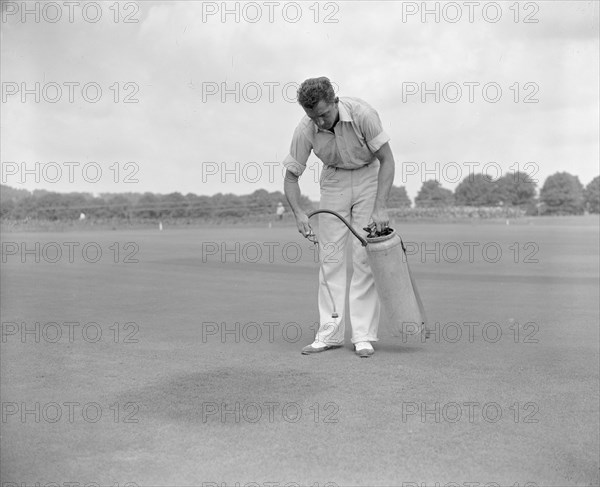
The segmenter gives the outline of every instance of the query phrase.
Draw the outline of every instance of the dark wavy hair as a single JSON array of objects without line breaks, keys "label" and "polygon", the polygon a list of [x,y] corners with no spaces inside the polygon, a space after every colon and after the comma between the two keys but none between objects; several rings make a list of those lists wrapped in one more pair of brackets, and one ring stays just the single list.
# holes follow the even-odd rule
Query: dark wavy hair
[{"label": "dark wavy hair", "polygon": [[300,86],[297,92],[297,98],[300,105],[305,108],[311,110],[322,100],[328,103],[333,103],[336,97],[335,92],[331,83],[327,77],[307,78]]}]

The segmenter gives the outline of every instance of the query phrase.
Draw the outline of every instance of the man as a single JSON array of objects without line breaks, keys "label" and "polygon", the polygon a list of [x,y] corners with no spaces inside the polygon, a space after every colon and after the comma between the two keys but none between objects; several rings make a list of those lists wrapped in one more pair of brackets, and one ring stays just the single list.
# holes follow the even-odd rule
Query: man
[{"label": "man", "polygon": [[[384,132],[377,112],[362,99],[347,97],[337,98],[328,77],[306,79],[298,89],[298,101],[306,114],[295,130],[289,154],[283,162],[286,169],[284,191],[295,217],[299,232],[305,237],[313,235],[306,212],[299,206],[300,192],[298,181],[305,168],[311,149],[324,164],[320,180],[320,208],[337,211],[362,233],[365,226],[374,225],[379,232],[388,226],[389,220],[386,204],[395,174],[395,163],[389,143],[389,136]],[[303,348],[302,354],[318,353],[343,346],[345,327],[346,265],[346,245],[350,230],[337,218],[329,214],[319,214],[319,248],[321,263],[318,299],[320,326],[313,343]],[[356,353],[361,357],[367,357],[375,353],[371,343],[377,340],[380,306],[366,252],[357,239],[352,237],[353,274],[349,291],[352,338]]]},{"label": "man", "polygon": [[282,203],[283,202],[279,202],[276,210],[276,214],[279,220],[282,220],[283,218],[283,214],[285,213],[285,209]]}]

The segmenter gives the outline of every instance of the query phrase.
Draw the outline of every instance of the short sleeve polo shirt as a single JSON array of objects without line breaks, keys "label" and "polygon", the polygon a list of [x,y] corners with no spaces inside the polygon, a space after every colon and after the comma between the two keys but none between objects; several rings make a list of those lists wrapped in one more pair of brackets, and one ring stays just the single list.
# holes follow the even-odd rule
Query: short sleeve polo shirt
[{"label": "short sleeve polo shirt", "polygon": [[359,98],[345,97],[340,97],[338,105],[339,113],[339,120],[333,131],[320,129],[308,116],[304,116],[296,128],[291,143],[290,152],[283,162],[284,167],[298,177],[304,172],[311,150],[326,165],[346,169],[356,169],[375,161],[376,157],[374,153],[390,140],[389,136],[384,132],[378,113],[367,103]]}]

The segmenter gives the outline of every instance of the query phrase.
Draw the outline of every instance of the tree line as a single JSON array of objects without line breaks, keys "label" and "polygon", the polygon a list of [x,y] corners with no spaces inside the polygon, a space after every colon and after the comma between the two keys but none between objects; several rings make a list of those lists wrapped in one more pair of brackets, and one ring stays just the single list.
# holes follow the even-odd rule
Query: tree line
[{"label": "tree line", "polygon": [[[56,220],[79,219],[82,213],[88,219],[153,220],[163,220],[185,218],[199,219],[240,218],[256,216],[274,212],[279,202],[287,204],[285,197],[281,192],[269,192],[263,189],[257,190],[251,194],[242,196],[220,193],[210,196],[198,195],[191,193],[184,195],[178,192],[166,194],[144,193],[102,193],[96,196],[88,193],[60,193],[43,190],[35,190],[31,192],[2,185],[0,195],[0,215],[2,219],[19,220],[29,219],[46,220]],[[312,202],[304,196],[300,203],[309,208]]]},{"label": "tree line", "polygon": [[[60,193],[43,190],[29,191],[2,185],[0,189],[0,218],[7,220],[63,220],[78,219],[83,212],[86,218],[97,219],[141,220],[192,219],[216,220],[230,218],[252,218],[272,215],[280,201],[289,210],[285,197],[280,191],[270,192],[260,188],[249,195],[239,195],[218,193],[211,196],[198,195],[191,193],[184,195],[178,192],[166,194],[144,193],[105,193],[95,196],[89,193]],[[475,174],[465,177],[453,191],[443,187],[437,180],[428,180],[423,183],[414,201],[416,208],[481,207],[519,208],[532,215],[568,215],[589,213],[600,213],[600,178],[596,177],[584,188],[577,176],[564,172],[559,172],[548,177],[538,192],[536,183],[526,173],[516,172],[495,180],[483,174]],[[413,206],[404,186],[393,186],[387,205],[392,209],[405,209]],[[317,206],[303,195],[301,205],[308,210]]]},{"label": "tree line", "polygon": [[[520,171],[495,179],[481,173],[467,176],[457,185],[454,192],[441,186],[438,180],[428,180],[423,183],[415,199],[415,208],[427,208],[460,206],[471,207],[496,207],[519,208],[532,215],[573,215],[582,214],[586,211],[590,213],[600,213],[600,176],[595,177],[585,188],[577,177],[566,172],[558,172],[548,177],[538,192],[537,183],[527,174]],[[393,199],[398,207],[410,206],[410,201],[404,188],[394,188]]]}]

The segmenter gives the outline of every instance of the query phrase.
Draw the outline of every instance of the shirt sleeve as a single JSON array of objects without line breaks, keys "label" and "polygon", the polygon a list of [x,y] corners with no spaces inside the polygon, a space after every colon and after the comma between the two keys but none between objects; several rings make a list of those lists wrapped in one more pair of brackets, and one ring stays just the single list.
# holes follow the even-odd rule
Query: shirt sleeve
[{"label": "shirt sleeve", "polygon": [[293,136],[290,149],[290,152],[283,161],[284,167],[292,173],[299,177],[305,171],[307,162],[312,148],[312,144],[305,132],[305,126],[301,123],[296,129]]},{"label": "shirt sleeve", "polygon": [[370,150],[374,153],[378,151],[382,146],[390,140],[389,136],[383,129],[378,113],[374,109],[370,108],[365,110],[358,119],[358,124]]}]

